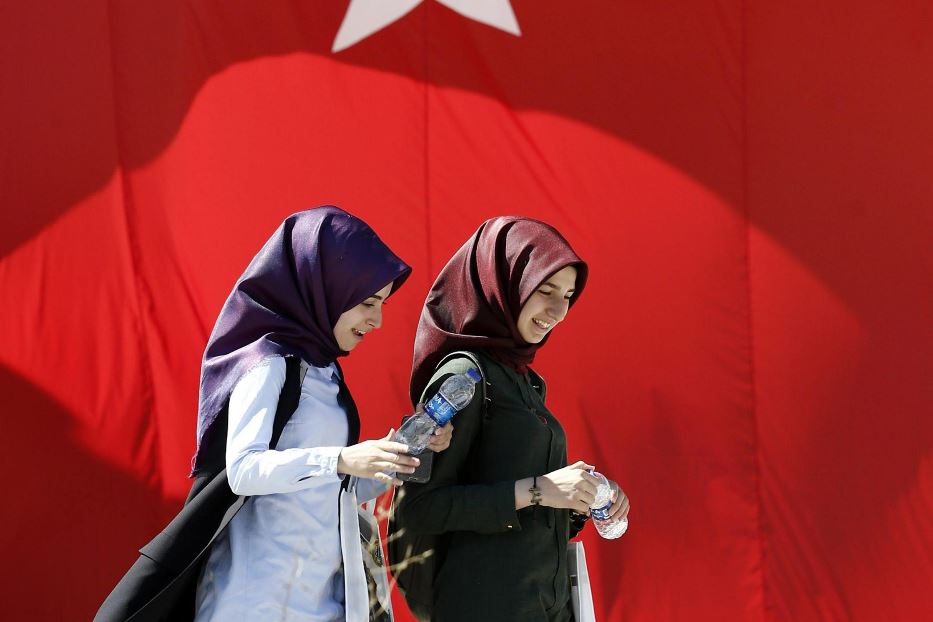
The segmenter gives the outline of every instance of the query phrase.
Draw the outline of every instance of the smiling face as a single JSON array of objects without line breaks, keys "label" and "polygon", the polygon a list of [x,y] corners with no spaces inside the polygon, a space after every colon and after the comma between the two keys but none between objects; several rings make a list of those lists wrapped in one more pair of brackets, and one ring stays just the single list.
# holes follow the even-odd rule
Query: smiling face
[{"label": "smiling face", "polygon": [[517,323],[518,332],[527,343],[532,344],[541,342],[548,333],[565,317],[575,290],[577,275],[577,269],[573,266],[567,266],[547,278],[531,295],[522,308]]},{"label": "smiling face", "polygon": [[343,313],[338,319],[333,329],[334,336],[341,350],[348,352],[358,345],[369,331],[380,327],[382,323],[382,308],[386,299],[391,291],[393,283],[389,283],[380,290],[359,304]]}]

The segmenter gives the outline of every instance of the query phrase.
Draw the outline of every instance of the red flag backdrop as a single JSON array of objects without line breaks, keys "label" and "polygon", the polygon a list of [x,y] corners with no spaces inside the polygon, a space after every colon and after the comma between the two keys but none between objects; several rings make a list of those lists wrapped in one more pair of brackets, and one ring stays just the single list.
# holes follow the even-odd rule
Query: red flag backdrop
[{"label": "red flag backdrop", "polygon": [[517,212],[557,225],[592,266],[587,293],[538,358],[553,408],[568,429],[572,459],[587,459],[621,482],[632,499],[631,531],[614,543],[585,534],[600,620],[919,620],[933,608],[933,131],[933,11],[929,2],[674,2],[512,0],[520,37],[469,18],[431,0],[345,51],[330,51],[348,1],[47,1],[0,6],[0,218],[0,387],[2,394],[4,505],[0,544],[4,620],[87,620],[144,543],[181,504],[193,448],[199,359],[216,314],[238,274],[284,215],[315,204],[336,203],[364,217],[416,270],[388,310],[385,326],[346,365],[368,436],[379,435],[403,413],[414,329],[426,290],[445,260],[484,218]]}]

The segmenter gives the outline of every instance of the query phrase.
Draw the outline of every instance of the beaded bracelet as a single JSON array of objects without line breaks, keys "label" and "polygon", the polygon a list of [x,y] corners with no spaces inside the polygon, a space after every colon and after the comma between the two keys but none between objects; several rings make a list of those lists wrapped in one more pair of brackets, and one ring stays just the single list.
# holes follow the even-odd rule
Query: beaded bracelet
[{"label": "beaded bracelet", "polygon": [[542,498],[542,494],[540,489],[537,485],[537,476],[533,476],[533,485],[528,489],[531,496],[531,505],[540,505]]}]

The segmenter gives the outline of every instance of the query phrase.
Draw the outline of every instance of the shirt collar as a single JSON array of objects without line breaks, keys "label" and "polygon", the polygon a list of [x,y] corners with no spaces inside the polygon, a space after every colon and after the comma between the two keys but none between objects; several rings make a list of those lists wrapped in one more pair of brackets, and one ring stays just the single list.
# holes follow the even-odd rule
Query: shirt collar
[{"label": "shirt collar", "polygon": [[332,363],[324,367],[318,367],[310,365],[308,367],[309,372],[314,374],[318,377],[327,381],[335,380],[336,381],[340,379],[340,374],[338,373],[336,363]]}]

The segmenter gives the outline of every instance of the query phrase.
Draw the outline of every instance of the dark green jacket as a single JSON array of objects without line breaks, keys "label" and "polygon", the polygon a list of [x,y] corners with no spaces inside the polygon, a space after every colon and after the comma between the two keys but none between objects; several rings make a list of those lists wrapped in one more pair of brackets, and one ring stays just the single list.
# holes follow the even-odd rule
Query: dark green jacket
[{"label": "dark green jacket", "polygon": [[[559,422],[544,405],[545,386],[535,373],[521,375],[480,353],[486,377],[488,402],[484,410],[479,390],[471,403],[453,421],[455,429],[449,449],[435,455],[431,480],[424,484],[405,483],[405,494],[398,505],[398,526],[416,533],[445,534],[446,556],[437,558],[432,622],[478,621],[487,622],[545,621],[562,622],[571,620],[570,589],[565,550],[571,534],[569,511],[539,506],[515,510],[514,481],[559,469],[567,464],[566,437]],[[444,379],[471,366],[467,358],[457,358],[444,365],[425,395],[433,395]]]}]

